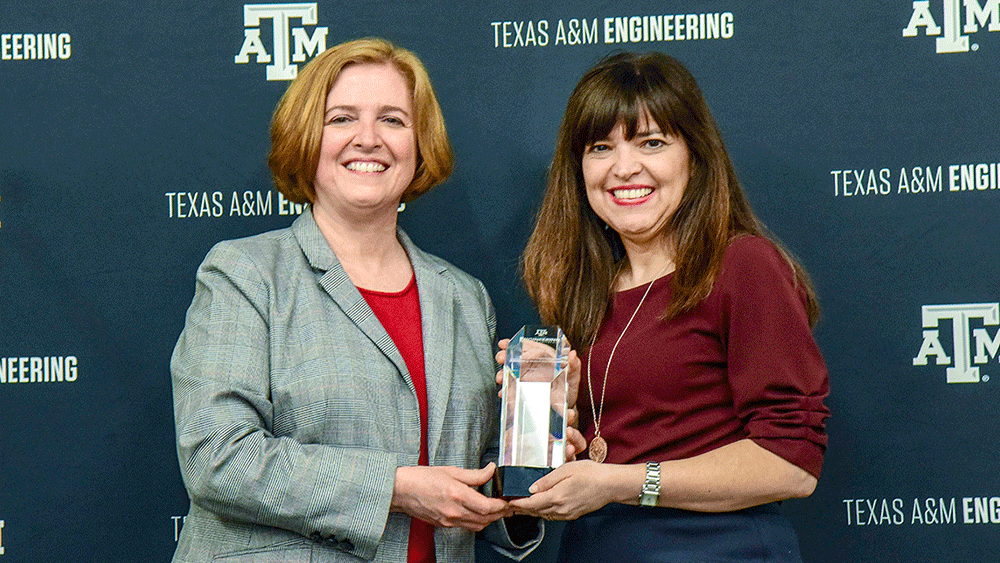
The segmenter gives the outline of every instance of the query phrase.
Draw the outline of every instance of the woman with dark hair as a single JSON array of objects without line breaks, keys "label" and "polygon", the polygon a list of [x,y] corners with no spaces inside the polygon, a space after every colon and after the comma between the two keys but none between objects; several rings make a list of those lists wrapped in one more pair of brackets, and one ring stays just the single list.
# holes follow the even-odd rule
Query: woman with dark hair
[{"label": "woman with dark hair", "polygon": [[585,74],[570,97],[560,130],[543,204],[523,258],[524,278],[544,322],[561,325],[581,356],[584,372],[578,407],[590,459],[567,463],[534,483],[531,497],[510,502],[518,511],[570,522],[563,537],[560,559],[571,562],[620,560],[624,552],[630,561],[800,561],[795,532],[777,512],[778,500],[808,496],[815,489],[825,451],[828,383],[825,365],[811,332],[819,309],[804,269],[765,230],[749,206],[713,118],[693,77],[678,61],[661,53],[621,53],[606,58]]}]

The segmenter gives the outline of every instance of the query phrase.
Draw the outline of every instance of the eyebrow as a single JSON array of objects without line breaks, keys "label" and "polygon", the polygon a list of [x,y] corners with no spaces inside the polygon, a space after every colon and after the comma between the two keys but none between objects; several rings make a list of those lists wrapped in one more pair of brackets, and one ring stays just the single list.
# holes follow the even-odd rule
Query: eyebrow
[{"label": "eyebrow", "polygon": [[[407,117],[411,115],[405,110],[397,106],[391,105],[384,105],[378,107],[377,113],[394,112],[400,113]],[[337,110],[344,110],[358,112],[359,110],[358,106],[346,105],[340,105],[336,106],[333,106],[325,110],[324,115],[327,115],[331,112]]]},{"label": "eyebrow", "polygon": [[661,130],[657,129],[644,130],[646,131],[637,130],[634,137],[648,137],[657,135],[666,136]]}]

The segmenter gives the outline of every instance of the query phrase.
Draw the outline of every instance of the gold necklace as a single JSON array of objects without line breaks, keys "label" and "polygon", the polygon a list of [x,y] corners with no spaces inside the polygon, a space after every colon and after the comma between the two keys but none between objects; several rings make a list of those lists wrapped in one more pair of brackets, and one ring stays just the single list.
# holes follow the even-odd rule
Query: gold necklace
[{"label": "gold necklace", "polygon": [[[615,343],[609,356],[605,371],[602,387],[600,405],[595,402],[593,388],[591,381],[591,362],[593,354],[593,349],[599,330],[595,332],[590,344],[587,361],[587,379],[595,429],[595,436],[588,447],[588,455],[591,460],[601,463],[606,459],[608,446],[605,440],[600,433],[600,425],[603,409],[607,381],[612,359],[618,346],[649,293],[653,284],[667,268],[670,264],[669,261],[651,280],[637,306]],[[617,279],[624,261],[613,279],[613,285]]]}]

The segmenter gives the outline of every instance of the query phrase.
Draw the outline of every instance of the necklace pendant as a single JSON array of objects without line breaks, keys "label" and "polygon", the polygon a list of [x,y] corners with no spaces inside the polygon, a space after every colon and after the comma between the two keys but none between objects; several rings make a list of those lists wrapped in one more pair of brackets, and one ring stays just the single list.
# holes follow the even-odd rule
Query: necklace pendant
[{"label": "necklace pendant", "polygon": [[590,442],[588,450],[588,455],[590,459],[598,463],[603,463],[607,455],[607,443],[602,437],[598,435]]}]

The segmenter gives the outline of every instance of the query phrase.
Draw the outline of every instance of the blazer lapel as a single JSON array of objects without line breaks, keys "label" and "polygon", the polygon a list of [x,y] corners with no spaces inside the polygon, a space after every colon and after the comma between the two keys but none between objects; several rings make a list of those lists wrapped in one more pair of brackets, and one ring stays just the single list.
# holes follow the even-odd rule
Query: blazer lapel
[{"label": "blazer lapel", "polygon": [[454,285],[444,265],[430,261],[423,252],[416,248],[403,232],[399,230],[399,237],[409,255],[416,274],[421,310],[425,368],[428,402],[428,445],[430,464],[434,463],[452,387],[455,350],[454,317]]},{"label": "blazer lapel", "polygon": [[301,248],[314,269],[325,272],[319,283],[346,315],[393,363],[397,367],[411,390],[415,393],[412,381],[403,359],[395,344],[348,276],[316,224],[310,208],[309,212],[303,212],[291,227]]}]

